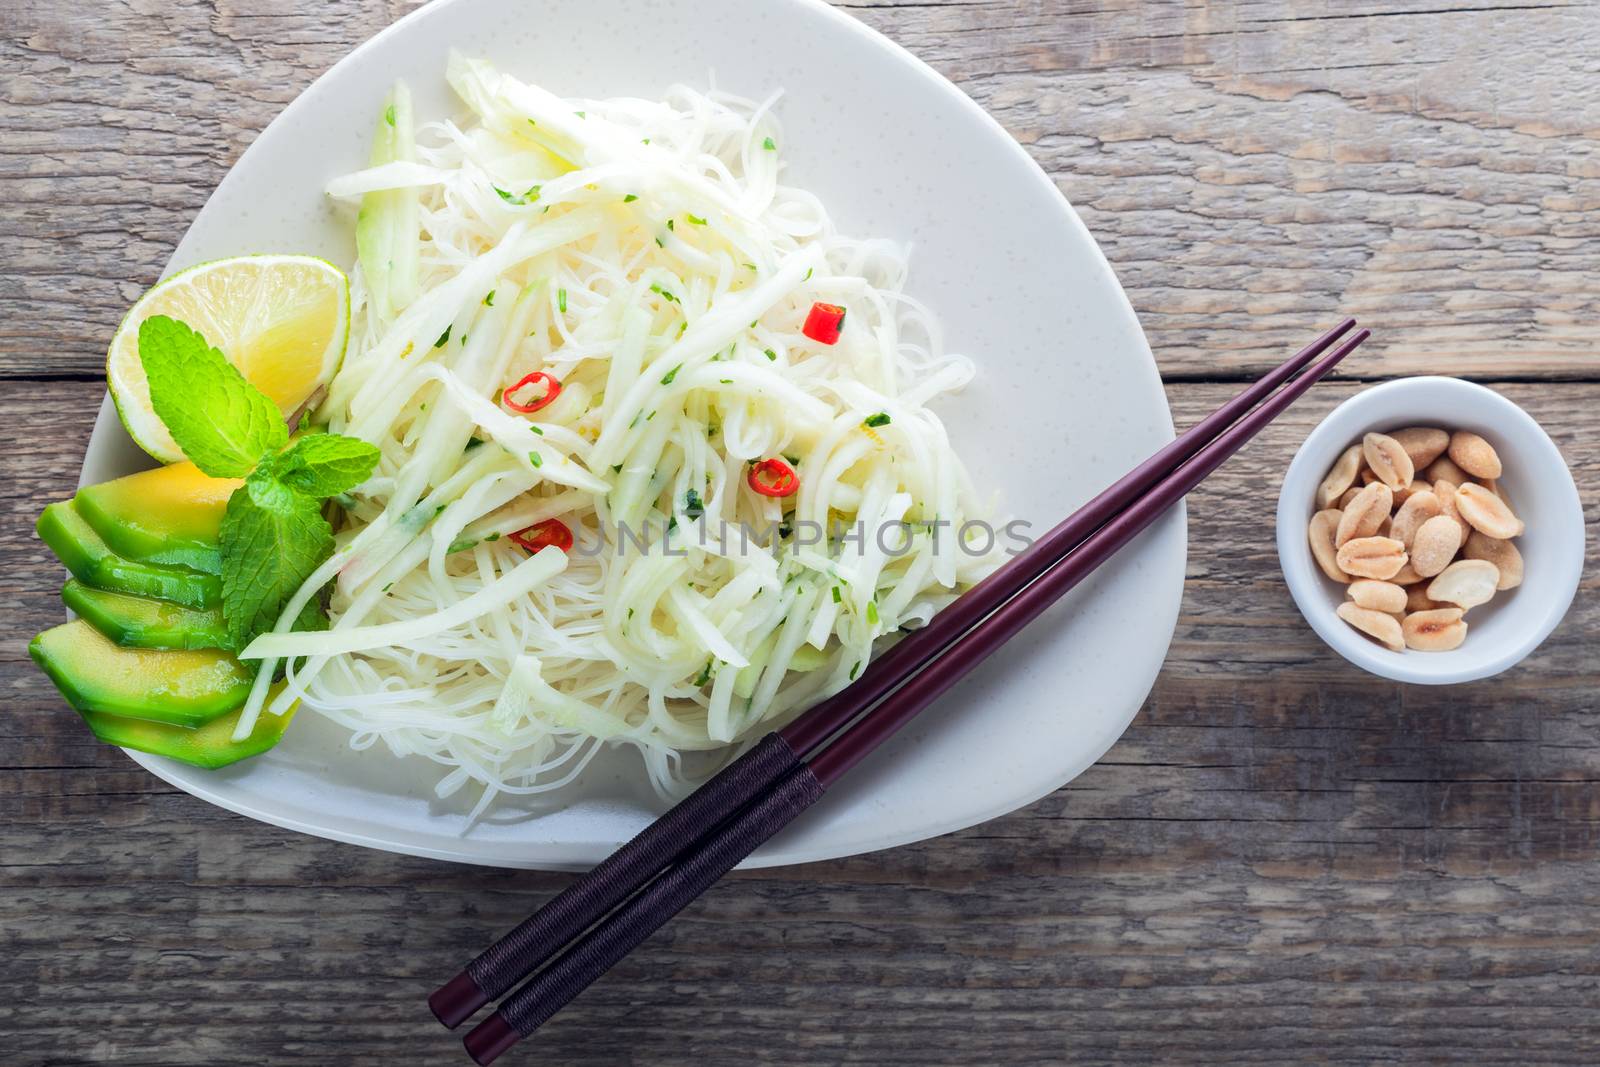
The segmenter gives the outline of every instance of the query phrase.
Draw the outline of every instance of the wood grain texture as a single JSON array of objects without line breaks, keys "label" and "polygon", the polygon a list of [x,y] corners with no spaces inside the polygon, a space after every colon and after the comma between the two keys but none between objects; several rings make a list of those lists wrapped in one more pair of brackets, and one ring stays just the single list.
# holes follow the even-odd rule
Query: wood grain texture
[{"label": "wood grain texture", "polygon": [[[1465,372],[1492,382],[1546,425],[1574,469],[1592,532],[1583,588],[1568,618],[1531,661],[1496,680],[1442,691],[1354,676],[1300,621],[1282,583],[1270,537],[1270,503],[1294,445],[1354,384],[1320,387],[1193,496],[1187,593],[1168,665],[1140,717],[1104,760],[1051,798],[978,828],[881,854],[733,877],[655,937],[543,1032],[527,1062],[597,1065],[1425,1062],[1600,1063],[1600,573],[1593,531],[1600,518],[1600,377],[1592,358],[1600,283],[1600,24],[1594,4],[963,2],[849,6],[955,79],[1031,147],[1103,242],[1158,350],[1180,426],[1210,410],[1251,373],[1345,310],[1384,325],[1352,373]],[[26,1065],[420,1064],[466,1062],[420,1006],[433,983],[567,881],[560,875],[489,871],[363,851],[248,822],[180,794],[88,737],[24,654],[27,637],[60,617],[58,569],[30,532],[40,506],[71,491],[98,390],[85,385],[123,308],[156,276],[182,228],[252,135],[314,76],[408,7],[364,2],[54,3],[9,0],[0,19],[0,367],[0,637],[0,973],[11,1007],[0,1026],[0,1063]]]}]

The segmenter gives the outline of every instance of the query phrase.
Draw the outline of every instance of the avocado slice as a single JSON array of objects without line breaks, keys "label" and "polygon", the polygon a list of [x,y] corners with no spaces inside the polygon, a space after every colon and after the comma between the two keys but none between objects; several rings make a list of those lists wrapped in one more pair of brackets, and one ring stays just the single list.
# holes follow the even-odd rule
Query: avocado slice
[{"label": "avocado slice", "polygon": [[116,554],[82,517],[70,500],[47,505],[37,522],[36,531],[78,580],[96,588],[175,601],[191,608],[212,608],[221,602],[221,582],[219,577],[180,566],[131,560]]},{"label": "avocado slice", "polygon": [[243,484],[241,480],[212,478],[199,470],[192,462],[183,461],[81,489],[75,499],[77,511],[113,552],[133,560],[163,564],[176,564],[213,574],[220,573],[219,533],[227,501],[232,492]]},{"label": "avocado slice", "polygon": [[177,603],[93,588],[76,579],[69,579],[62,590],[62,597],[69,610],[88,621],[118,646],[149,649],[216,649],[228,646],[227,631],[221,609],[203,610],[185,607]]},{"label": "avocado slice", "polygon": [[238,708],[248,696],[254,674],[231,655],[219,650],[148,650],[119,647],[82,618],[40,633],[29,645],[30,654],[76,710],[191,727],[200,727]]},{"label": "avocado slice", "polygon": [[[298,707],[297,703],[282,716],[263,710],[249,736],[241,743],[230,740],[243,706],[203,726],[193,729],[93,712],[79,712],[98,739],[110,744],[167,757],[205,768],[222,767],[266,751],[280,741]],[[269,702],[283,686],[279,683],[267,698]]]}]

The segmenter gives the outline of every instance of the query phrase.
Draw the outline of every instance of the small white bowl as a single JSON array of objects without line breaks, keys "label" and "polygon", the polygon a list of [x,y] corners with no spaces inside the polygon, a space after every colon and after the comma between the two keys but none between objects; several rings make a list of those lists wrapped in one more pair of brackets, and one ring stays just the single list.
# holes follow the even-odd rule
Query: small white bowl
[{"label": "small white bowl", "polygon": [[[1422,684],[1454,684],[1493,676],[1520,662],[1552,632],[1567,611],[1578,586],[1585,557],[1585,525],[1578,492],[1562,455],[1543,429],[1518,406],[1490,389],[1457,378],[1415,377],[1388,382],[1356,394],[1335,409],[1309,435],[1292,460],[1281,487],[1277,515],[1277,549],[1290,592],[1303,616],[1328,645],[1359,667],[1387,679]],[[1506,471],[1498,483],[1528,531],[1516,542],[1526,564],[1523,584],[1468,612],[1468,635],[1460,648],[1449,652],[1389,651],[1339,619],[1334,612],[1346,596],[1344,587],[1324,576],[1311,555],[1307,533],[1319,484],[1341,452],[1369,431],[1389,431],[1409,426],[1430,426],[1479,433],[1497,449]]]}]

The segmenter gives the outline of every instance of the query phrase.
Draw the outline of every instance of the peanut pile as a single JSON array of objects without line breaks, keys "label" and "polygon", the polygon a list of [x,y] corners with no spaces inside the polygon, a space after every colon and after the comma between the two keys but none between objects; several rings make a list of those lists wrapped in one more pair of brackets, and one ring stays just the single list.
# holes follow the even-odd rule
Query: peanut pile
[{"label": "peanut pile", "polygon": [[1524,562],[1513,540],[1525,530],[1498,486],[1503,464],[1492,445],[1478,434],[1419,426],[1388,433],[1369,433],[1343,452],[1321,484],[1309,530],[1311,553],[1327,577],[1346,586],[1348,599],[1337,608],[1338,617],[1391,650],[1449,651],[1460,646],[1468,634],[1465,612],[1522,583]]}]

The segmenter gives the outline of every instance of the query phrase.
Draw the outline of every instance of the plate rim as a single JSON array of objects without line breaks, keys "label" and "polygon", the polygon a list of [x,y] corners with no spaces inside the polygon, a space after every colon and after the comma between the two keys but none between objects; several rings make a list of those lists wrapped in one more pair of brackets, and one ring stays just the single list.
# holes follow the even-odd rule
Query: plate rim
[{"label": "plate rim", "polygon": [[[1176,581],[1157,615],[1166,618],[1166,636],[1144,682],[1144,693],[1100,744],[1063,769],[1058,781],[1019,799],[1001,802],[938,824],[937,830],[919,827],[856,838],[838,847],[765,844],[738,866],[743,869],[783,866],[862,855],[950,834],[1022,809],[1061,789],[1099,760],[1121,738],[1147,700],[1171,650],[1184,589],[1188,552],[1186,503],[1181,502],[1143,536],[1158,536],[1168,525],[1177,525]],[[857,34],[920,75],[930,88],[998,134],[1006,152],[1048,190],[1068,224],[1086,244],[1115,289],[1115,312],[1129,327],[1145,357],[1127,370],[1139,377],[1164,412],[1168,440],[1172,439],[1171,409],[1154,355],[1137,315],[1105,252],[1059,187],[1013,135],[979,103],[920,57],[873,27],[820,0],[768,0],[829,19],[838,32]],[[138,765],[188,795],[250,819],[311,836],[403,855],[505,869],[579,870],[601,860],[618,845],[542,842],[539,856],[487,856],[462,849],[395,840],[355,830],[315,823],[237,799],[203,782],[197,785],[160,756],[122,749]],[[468,0],[434,0],[409,12],[348,51],[297,93],[251,140],[208,196],[207,204],[233,180],[274,125],[291,123],[316,87],[408,27]],[[83,485],[90,457],[105,447],[101,439],[124,432],[107,393],[94,424],[79,473],[79,487]],[[200,212],[196,212],[162,269],[161,280],[174,273]]]}]

